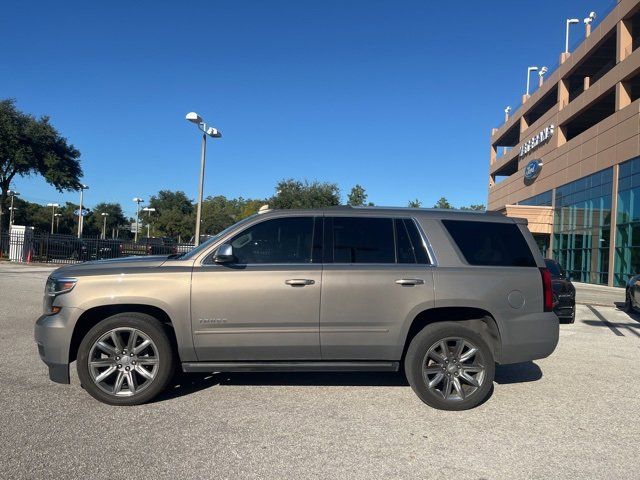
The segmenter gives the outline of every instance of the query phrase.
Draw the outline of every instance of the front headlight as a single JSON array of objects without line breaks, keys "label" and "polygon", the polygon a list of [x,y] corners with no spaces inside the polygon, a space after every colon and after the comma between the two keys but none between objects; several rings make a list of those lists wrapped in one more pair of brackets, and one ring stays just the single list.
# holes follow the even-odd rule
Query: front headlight
[{"label": "front headlight", "polygon": [[48,277],[45,287],[43,306],[43,311],[45,315],[57,314],[60,310],[60,307],[54,307],[53,304],[55,298],[59,295],[67,293],[71,291],[75,286],[78,281],[74,278],[60,277],[62,278]]}]

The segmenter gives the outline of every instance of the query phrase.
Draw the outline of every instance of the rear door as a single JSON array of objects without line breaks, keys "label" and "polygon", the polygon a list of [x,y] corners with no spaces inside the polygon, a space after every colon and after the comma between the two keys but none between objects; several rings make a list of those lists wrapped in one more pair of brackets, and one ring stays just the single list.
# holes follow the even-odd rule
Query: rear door
[{"label": "rear door", "polygon": [[325,251],[320,318],[320,341],[323,360],[397,360],[398,344],[405,321],[424,309],[432,307],[434,302],[433,276],[424,242],[414,221],[408,218],[335,216],[325,218]]}]

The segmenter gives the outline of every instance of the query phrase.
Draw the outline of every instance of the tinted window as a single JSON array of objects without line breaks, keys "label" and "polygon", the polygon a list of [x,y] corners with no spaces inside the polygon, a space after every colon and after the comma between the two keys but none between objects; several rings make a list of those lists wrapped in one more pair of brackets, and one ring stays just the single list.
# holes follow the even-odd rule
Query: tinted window
[{"label": "tinted window", "polygon": [[404,219],[403,221],[408,233],[411,240],[413,250],[416,257],[417,263],[424,264],[430,263],[422,238],[418,230],[414,221],[410,219]]},{"label": "tinted window", "polygon": [[311,263],[313,228],[313,217],[292,217],[264,221],[245,230],[236,236],[229,242],[233,248],[233,252],[238,264],[285,263]]},{"label": "tinted window", "polygon": [[545,263],[552,276],[552,277],[557,278],[561,277],[562,275],[559,265],[554,261],[549,259],[545,259]]},{"label": "tinted window", "polygon": [[395,263],[395,248],[394,241],[393,220],[389,218],[373,218],[333,217],[333,261],[337,263]]},{"label": "tinted window", "polygon": [[501,266],[516,266],[535,267],[536,263],[529,247],[521,232],[516,224],[473,221],[443,220],[442,222],[451,235],[468,263],[472,265]]},{"label": "tinted window", "polygon": [[415,224],[411,219],[395,219],[397,259],[398,263],[417,263],[424,264],[429,263],[428,258],[422,240]]}]

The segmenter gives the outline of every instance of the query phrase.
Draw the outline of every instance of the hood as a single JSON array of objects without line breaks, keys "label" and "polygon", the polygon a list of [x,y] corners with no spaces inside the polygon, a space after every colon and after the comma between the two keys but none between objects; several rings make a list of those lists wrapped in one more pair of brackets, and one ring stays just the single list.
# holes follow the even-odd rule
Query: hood
[{"label": "hood", "polygon": [[113,259],[89,261],[62,267],[56,270],[53,275],[60,276],[83,276],[101,274],[112,274],[141,272],[151,268],[159,267],[168,260],[168,255],[156,255],[150,256],[128,257]]}]

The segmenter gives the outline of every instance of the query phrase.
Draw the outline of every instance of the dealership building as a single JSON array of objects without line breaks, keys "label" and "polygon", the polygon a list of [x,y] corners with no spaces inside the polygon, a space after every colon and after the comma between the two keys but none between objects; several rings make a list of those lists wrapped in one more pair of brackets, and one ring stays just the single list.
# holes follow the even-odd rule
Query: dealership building
[{"label": "dealership building", "polygon": [[586,29],[586,37],[573,51],[561,54],[559,66],[552,71],[531,69],[533,83],[539,86],[533,94],[524,94],[520,107],[505,110],[505,123],[491,133],[488,209],[528,219],[529,227],[545,255],[558,260],[576,281],[615,286],[624,285],[631,274],[640,274],[640,47],[640,0],[619,0],[612,10],[599,16],[597,26],[592,16],[575,25],[566,22],[571,34],[577,35],[580,29]]}]

